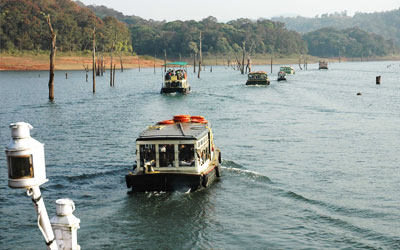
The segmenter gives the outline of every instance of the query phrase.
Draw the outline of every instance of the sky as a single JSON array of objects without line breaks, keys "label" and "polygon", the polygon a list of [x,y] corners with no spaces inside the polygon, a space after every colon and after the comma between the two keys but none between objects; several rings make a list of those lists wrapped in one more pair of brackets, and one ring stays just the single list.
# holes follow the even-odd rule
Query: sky
[{"label": "sky", "polygon": [[219,22],[225,22],[241,18],[249,18],[255,20],[262,18],[270,18],[278,16],[295,16],[314,17],[321,14],[347,11],[347,14],[351,16],[356,12],[370,13],[391,10],[400,8],[400,0],[301,0],[285,0],[281,1],[277,0],[273,1],[265,0],[79,0],[87,5],[103,5],[121,12],[126,15],[135,15],[145,19],[151,19],[159,21],[188,20],[194,20],[198,21],[209,16],[213,16],[217,18]]}]

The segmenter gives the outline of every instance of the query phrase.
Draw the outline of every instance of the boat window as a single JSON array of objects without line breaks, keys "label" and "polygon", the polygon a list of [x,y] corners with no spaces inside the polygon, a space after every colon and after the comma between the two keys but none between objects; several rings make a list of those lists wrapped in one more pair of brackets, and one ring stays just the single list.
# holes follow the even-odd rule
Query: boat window
[{"label": "boat window", "polygon": [[208,143],[208,137],[206,137],[208,136],[204,137],[197,142],[197,148],[201,148],[202,147],[206,144]]},{"label": "boat window", "polygon": [[173,167],[174,165],[175,155],[174,144],[160,144],[159,147],[159,161],[160,167]]},{"label": "boat window", "polygon": [[140,145],[140,165],[142,166],[149,165],[155,167],[156,158],[155,149],[155,145],[153,144],[147,144],[143,145]]},{"label": "boat window", "polygon": [[199,149],[197,150],[197,154],[199,161],[200,165],[204,164],[208,159],[211,159],[210,149],[208,146],[201,149]]},{"label": "boat window", "polygon": [[195,164],[194,157],[195,159],[194,150],[194,145],[192,144],[179,144],[178,148],[179,150],[179,165],[182,166],[195,166]]}]

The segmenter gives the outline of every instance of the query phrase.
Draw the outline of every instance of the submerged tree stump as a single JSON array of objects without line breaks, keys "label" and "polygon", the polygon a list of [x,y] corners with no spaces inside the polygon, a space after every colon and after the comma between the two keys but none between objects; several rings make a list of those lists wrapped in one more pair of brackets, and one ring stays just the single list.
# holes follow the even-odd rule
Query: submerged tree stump
[{"label": "submerged tree stump", "polygon": [[376,76],[376,83],[378,86],[381,82],[381,76]]},{"label": "submerged tree stump", "polygon": [[115,74],[116,66],[114,63],[113,74],[113,84],[111,85],[115,86]]}]

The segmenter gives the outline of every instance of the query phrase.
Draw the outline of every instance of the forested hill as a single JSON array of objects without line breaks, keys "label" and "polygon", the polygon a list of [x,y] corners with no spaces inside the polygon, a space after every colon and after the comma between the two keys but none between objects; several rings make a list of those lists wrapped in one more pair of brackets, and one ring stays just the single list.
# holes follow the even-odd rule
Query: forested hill
[{"label": "forested hill", "polygon": [[[253,20],[242,18],[223,23],[211,16],[198,21],[174,21],[170,22],[162,21],[146,20],[137,16],[128,16],[104,6],[86,6],[79,1],[65,0],[0,0],[0,50],[9,52],[24,50],[38,51],[49,50],[51,37],[45,16],[50,15],[52,24],[57,36],[57,51],[87,51],[92,49],[92,32],[96,27],[96,50],[106,52],[111,50],[112,44],[116,44],[113,50],[119,52],[135,52],[142,55],[153,55],[162,56],[165,49],[169,57],[186,57],[198,53],[201,32],[202,52],[206,55],[221,55],[234,57],[240,53],[244,47],[251,54],[261,54],[270,53],[287,55],[308,53],[315,56],[345,56],[350,57],[383,56],[399,51],[389,39],[389,34],[384,37],[364,31],[358,28],[352,28],[342,31],[330,28],[317,30],[323,24],[330,25],[334,23],[341,28],[347,27],[348,23],[367,23],[362,21],[365,15],[375,22],[369,21],[369,25],[374,28],[376,33],[390,33],[400,41],[399,17],[400,9],[389,12],[369,14],[358,14],[353,17],[349,17],[345,14],[328,15],[313,19],[296,18],[292,20],[304,20],[304,25],[316,31],[303,35],[295,31],[288,30],[283,22],[273,21],[265,19]],[[315,24],[309,20],[318,20],[320,24]]]},{"label": "forested hill", "polygon": [[272,18],[273,21],[277,21],[285,23],[288,29],[296,31],[301,33],[305,33],[328,27],[333,27],[339,29],[345,29],[357,27],[368,32],[375,33],[381,35],[387,39],[393,39],[400,46],[400,8],[392,11],[369,13],[357,13],[352,17],[348,16],[346,12],[329,14],[324,14],[320,16],[316,16],[315,18],[310,18],[298,16],[299,17],[278,17]]},{"label": "forested hill", "polygon": [[[112,16],[127,24],[131,32],[134,49],[142,54],[149,54],[153,53],[162,54],[165,47],[169,54],[178,55],[178,54],[187,55],[197,51],[199,30],[203,31],[203,52],[214,54],[228,54],[240,51],[243,41],[245,41],[248,49],[255,53],[270,53],[293,54],[308,53],[315,56],[328,57],[336,57],[340,56],[353,57],[384,56],[389,54],[398,53],[398,49],[392,41],[378,35],[364,31],[358,28],[350,28],[344,31],[332,28],[322,29],[304,34],[302,41],[298,33],[292,31],[288,31],[283,23],[262,19],[255,21],[247,19],[239,19],[225,23],[220,23],[213,17],[205,18],[199,22],[191,21],[158,22],[151,20],[146,20],[136,16],[126,16],[121,13],[103,6],[87,6],[99,16]],[[351,19],[347,15],[343,15],[344,20]],[[306,46],[303,41],[307,42]]]},{"label": "forested hill", "polygon": [[92,38],[93,28],[96,28],[96,39],[97,49],[101,51],[109,51],[114,43],[114,50],[132,52],[130,33],[125,24],[112,17],[105,17],[101,19],[94,14],[90,9],[80,6],[76,3],[70,0],[0,0],[0,45],[1,51],[28,50],[38,51],[43,50],[49,50],[51,38],[48,25],[46,21],[46,16],[50,14],[50,19],[57,36],[56,44],[58,51],[83,51],[92,49]]},{"label": "forested hill", "polygon": [[309,54],[321,57],[360,57],[383,56],[390,54],[394,54],[398,53],[398,47],[395,46],[393,40],[385,40],[382,36],[367,32],[355,27],[342,30],[340,30],[333,28],[325,28],[303,34],[303,38],[307,43],[309,50]]},{"label": "forested hill", "polygon": [[210,16],[198,22],[193,20],[187,21],[174,21],[170,22],[149,20],[145,20],[136,16],[125,16],[121,13],[103,6],[87,6],[92,10],[100,17],[107,15],[112,16],[123,22],[125,22],[130,29],[134,50],[140,54],[159,55],[163,55],[166,48],[168,54],[176,56],[180,55],[187,56],[197,52],[198,48],[200,30],[202,33],[202,48],[203,54],[229,54],[239,52],[244,41],[247,51],[254,53],[267,53],[298,54],[307,52],[306,43],[302,40],[301,35],[293,31],[288,31],[283,23],[262,19],[255,21],[247,19],[239,19],[224,23],[218,22],[216,18]]}]

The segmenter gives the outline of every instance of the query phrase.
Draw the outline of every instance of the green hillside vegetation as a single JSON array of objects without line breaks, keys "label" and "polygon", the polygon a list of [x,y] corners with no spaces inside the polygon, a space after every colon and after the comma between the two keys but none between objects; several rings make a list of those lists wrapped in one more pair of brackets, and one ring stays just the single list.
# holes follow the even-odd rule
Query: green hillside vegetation
[{"label": "green hillside vegetation", "polygon": [[307,33],[302,38],[307,42],[310,56],[311,55],[322,57],[334,57],[338,56],[353,57],[360,57],[383,56],[396,53],[397,49],[392,40],[385,40],[382,36],[366,32],[358,28],[351,28],[343,30],[338,30],[334,28],[324,28],[319,30]]},{"label": "green hillside vegetation", "polygon": [[242,42],[246,42],[246,50],[252,53],[276,53],[288,55],[306,53],[307,49],[305,43],[297,32],[288,31],[283,23],[262,19],[255,21],[248,19],[239,19],[224,23],[218,22],[216,18],[210,16],[198,22],[193,20],[187,21],[174,21],[170,22],[149,20],[145,20],[136,16],[126,16],[121,13],[103,6],[87,6],[91,9],[99,16],[112,16],[127,24],[130,30],[135,51],[140,54],[163,54],[166,48],[168,55],[179,56],[177,55],[188,56],[194,53],[198,50],[199,36],[201,30],[203,38],[202,43],[202,50],[204,54],[217,55],[225,55],[240,52],[242,46]]},{"label": "green hillside vegetation", "polygon": [[273,21],[277,21],[285,23],[288,29],[296,31],[301,33],[305,33],[321,29],[321,28],[332,27],[339,29],[345,29],[357,27],[368,32],[379,34],[387,39],[393,39],[397,45],[400,45],[400,8],[392,11],[369,13],[357,13],[352,17],[348,16],[346,11],[341,13],[325,14],[311,18],[303,17],[299,16],[295,17],[278,17],[272,18]]},{"label": "green hillside vegetation", "polygon": [[93,28],[96,27],[96,39],[97,49],[103,51],[109,51],[114,40],[115,44],[115,50],[128,52],[132,51],[130,34],[125,24],[112,17],[98,18],[92,11],[85,7],[78,6],[75,2],[68,0],[39,0],[35,1],[25,0],[2,0],[0,3],[0,47],[2,51],[20,51],[25,50],[32,51],[49,50],[51,38],[47,22],[45,16],[50,14],[52,25],[57,35],[57,50],[62,52],[71,51],[84,51],[92,49],[92,36]]}]

